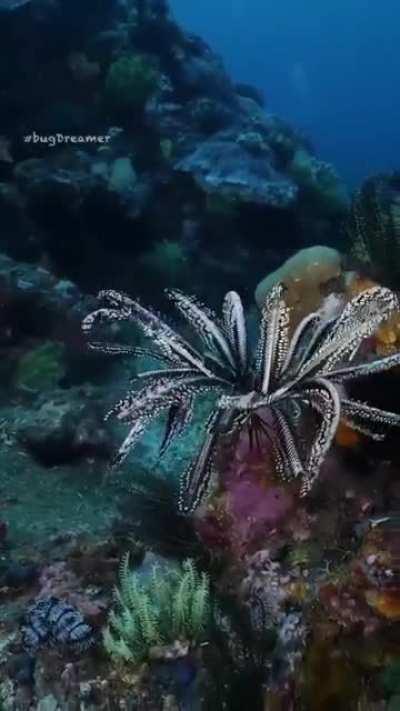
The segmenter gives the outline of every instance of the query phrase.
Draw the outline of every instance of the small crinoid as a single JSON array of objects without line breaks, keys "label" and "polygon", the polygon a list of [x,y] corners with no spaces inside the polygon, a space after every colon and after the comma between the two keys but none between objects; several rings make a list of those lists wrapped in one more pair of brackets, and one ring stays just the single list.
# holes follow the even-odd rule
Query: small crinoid
[{"label": "small crinoid", "polygon": [[154,418],[167,411],[167,427],[161,450],[161,455],[184,430],[191,420],[194,400],[204,393],[215,393],[214,407],[205,428],[204,440],[197,455],[181,480],[180,510],[186,513],[192,512],[205,496],[215,469],[215,455],[221,436],[248,427],[254,441],[266,434],[275,457],[277,471],[286,479],[301,478],[300,494],[305,495],[312,486],[333,440],[341,417],[357,431],[378,439],[384,437],[386,425],[400,425],[400,416],[348,398],[344,393],[343,384],[352,379],[382,371],[400,363],[400,352],[369,362],[357,362],[356,357],[362,341],[371,335],[399,306],[397,298],[389,289],[375,286],[355,296],[344,308],[339,316],[330,317],[322,310],[307,315],[289,336],[289,310],[284,301],[282,285],[277,285],[268,294],[262,312],[259,337],[254,359],[250,358],[244,310],[239,295],[230,291],[225,297],[220,318],[196,300],[177,291],[168,292],[168,296],[193,330],[198,342],[196,347],[153,312],[127,296],[112,291],[100,292],[107,305],[88,315],[83,322],[83,331],[90,336],[95,323],[107,321],[132,321],[152,343],[149,349],[136,349],[126,345],[91,342],[90,347],[110,353],[129,355],[145,354],[161,364],[160,368],[140,373],[126,397],[115,405],[110,414],[131,427],[116,456],[115,464],[120,463],[129,453]]}]

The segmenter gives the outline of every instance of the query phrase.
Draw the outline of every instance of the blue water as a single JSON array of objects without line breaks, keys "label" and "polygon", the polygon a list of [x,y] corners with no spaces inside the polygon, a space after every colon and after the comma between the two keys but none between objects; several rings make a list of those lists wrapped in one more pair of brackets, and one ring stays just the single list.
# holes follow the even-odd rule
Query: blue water
[{"label": "blue water", "polygon": [[263,90],[269,110],[283,116],[306,133],[321,156],[334,163],[341,174],[353,186],[369,174],[398,168],[400,153],[400,96],[399,85],[400,63],[400,0],[281,0],[171,0],[175,15],[185,26],[202,35],[223,55],[226,65],[236,80],[253,83]]}]

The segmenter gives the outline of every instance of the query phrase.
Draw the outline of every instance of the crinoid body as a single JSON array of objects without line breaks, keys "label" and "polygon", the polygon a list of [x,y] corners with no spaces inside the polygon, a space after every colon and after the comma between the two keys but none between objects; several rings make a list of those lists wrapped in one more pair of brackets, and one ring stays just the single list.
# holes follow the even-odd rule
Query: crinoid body
[{"label": "crinoid body", "polygon": [[338,316],[329,316],[322,310],[307,315],[290,335],[289,310],[284,301],[282,285],[278,284],[268,293],[262,312],[259,337],[254,359],[250,357],[243,305],[237,293],[227,292],[220,318],[196,300],[176,291],[168,292],[169,298],[194,331],[198,342],[196,347],[153,312],[129,297],[113,291],[100,292],[107,305],[88,315],[83,322],[83,329],[90,339],[95,323],[111,321],[130,321],[138,325],[152,344],[146,352],[124,345],[90,342],[91,347],[110,353],[129,355],[146,354],[161,364],[160,368],[139,374],[132,389],[111,411],[121,422],[129,425],[130,429],[117,454],[114,464],[119,464],[129,453],[152,420],[162,413],[167,412],[167,428],[161,447],[161,455],[184,430],[191,420],[194,400],[204,393],[214,393],[214,407],[205,428],[204,439],[199,452],[181,480],[180,510],[186,513],[192,512],[204,498],[215,468],[215,455],[221,437],[247,427],[258,437],[261,430],[269,439],[274,454],[277,472],[285,479],[300,478],[300,495],[307,495],[318,475],[322,464],[334,438],[340,419],[345,420],[354,429],[377,439],[384,437],[386,426],[400,425],[400,416],[346,397],[344,387],[347,381],[385,370],[400,363],[400,352],[369,362],[357,362],[358,347],[399,307],[396,295],[387,288],[375,286],[357,295],[346,305]]}]

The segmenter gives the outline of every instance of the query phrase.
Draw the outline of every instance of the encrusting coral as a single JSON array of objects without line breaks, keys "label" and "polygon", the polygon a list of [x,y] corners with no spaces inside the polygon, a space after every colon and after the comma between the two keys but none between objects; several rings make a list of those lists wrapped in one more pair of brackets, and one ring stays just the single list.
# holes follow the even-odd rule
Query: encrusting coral
[{"label": "encrusting coral", "polygon": [[116,661],[138,664],[150,659],[171,659],[188,654],[190,649],[202,641],[209,625],[211,609],[209,579],[206,573],[199,573],[191,559],[187,559],[183,564],[167,570],[154,567],[148,579],[142,581],[138,574],[131,571],[129,563],[129,554],[122,561],[120,573],[120,587],[116,589],[115,600],[115,608],[110,613],[108,626],[104,631],[103,636],[105,649]]}]

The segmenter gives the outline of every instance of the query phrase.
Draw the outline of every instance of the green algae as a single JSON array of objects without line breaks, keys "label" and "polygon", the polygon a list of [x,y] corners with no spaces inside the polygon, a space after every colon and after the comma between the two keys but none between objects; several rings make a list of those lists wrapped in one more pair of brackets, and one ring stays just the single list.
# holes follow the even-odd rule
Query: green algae
[{"label": "green algae", "polygon": [[40,392],[54,388],[60,381],[65,374],[64,355],[64,349],[61,344],[54,342],[48,341],[26,352],[18,361],[15,377],[15,384],[18,389]]},{"label": "green algae", "polygon": [[105,82],[105,94],[107,102],[114,108],[125,110],[142,108],[146,102],[154,92],[158,86],[159,74],[157,70],[145,56],[139,55],[120,56],[120,58],[110,64]]}]

